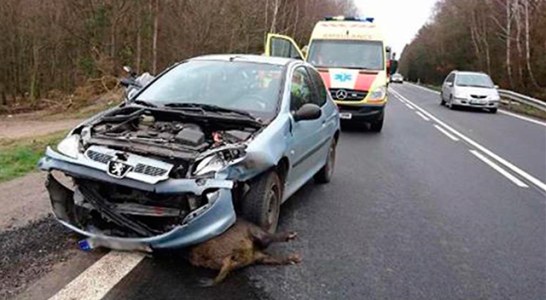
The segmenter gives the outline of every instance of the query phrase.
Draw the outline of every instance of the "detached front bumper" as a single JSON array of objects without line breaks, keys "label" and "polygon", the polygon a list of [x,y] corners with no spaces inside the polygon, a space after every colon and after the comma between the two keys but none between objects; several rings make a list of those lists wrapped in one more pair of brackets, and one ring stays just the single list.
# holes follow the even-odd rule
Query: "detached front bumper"
[{"label": "detached front bumper", "polygon": [[91,228],[83,228],[75,223],[73,218],[74,204],[74,192],[62,184],[53,176],[49,174],[46,186],[50,195],[53,213],[60,223],[72,230],[87,237],[92,247],[104,247],[121,250],[137,250],[149,252],[158,249],[182,248],[202,242],[214,237],[224,232],[234,223],[236,218],[231,191],[234,183],[228,180],[206,179],[170,179],[154,184],[150,184],[126,178],[120,179],[109,176],[103,171],[94,169],[87,166],[79,165],[69,158],[48,148],[45,156],[38,163],[39,169],[50,172],[56,170],[75,178],[81,178],[119,185],[143,191],[169,195],[180,193],[188,193],[200,196],[214,191],[214,197],[205,204],[194,210],[184,217],[180,224],[168,231],[158,235],[143,237],[120,237],[107,235],[98,230]]}]

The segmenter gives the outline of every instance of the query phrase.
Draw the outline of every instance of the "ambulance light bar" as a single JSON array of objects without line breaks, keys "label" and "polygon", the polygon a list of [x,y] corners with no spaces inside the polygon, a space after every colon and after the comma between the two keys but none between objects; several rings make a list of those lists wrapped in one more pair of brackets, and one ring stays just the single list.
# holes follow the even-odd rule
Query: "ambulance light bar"
[{"label": "ambulance light bar", "polygon": [[338,16],[328,16],[324,18],[324,20],[329,21],[356,21],[373,23],[374,19],[373,17],[360,17]]}]

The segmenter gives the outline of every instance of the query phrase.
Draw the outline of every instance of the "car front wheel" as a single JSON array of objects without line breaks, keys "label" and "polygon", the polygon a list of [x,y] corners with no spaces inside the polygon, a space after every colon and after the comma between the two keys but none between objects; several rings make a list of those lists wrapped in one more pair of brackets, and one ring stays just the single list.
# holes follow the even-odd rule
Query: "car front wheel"
[{"label": "car front wheel", "polygon": [[275,171],[268,171],[260,176],[251,183],[249,192],[245,196],[242,203],[241,208],[242,215],[246,220],[254,223],[270,233],[274,233],[277,227],[280,211],[280,206],[282,199],[282,182],[278,175]]}]

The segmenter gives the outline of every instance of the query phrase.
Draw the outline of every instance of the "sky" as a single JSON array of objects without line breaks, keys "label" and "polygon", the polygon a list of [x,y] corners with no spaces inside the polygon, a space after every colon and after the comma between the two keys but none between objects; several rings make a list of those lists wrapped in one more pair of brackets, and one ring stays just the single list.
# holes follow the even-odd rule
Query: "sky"
[{"label": "sky", "polygon": [[383,29],[387,43],[397,55],[398,59],[405,45],[411,41],[418,31],[430,18],[435,4],[437,0],[354,0],[360,11],[360,16],[374,17]]}]

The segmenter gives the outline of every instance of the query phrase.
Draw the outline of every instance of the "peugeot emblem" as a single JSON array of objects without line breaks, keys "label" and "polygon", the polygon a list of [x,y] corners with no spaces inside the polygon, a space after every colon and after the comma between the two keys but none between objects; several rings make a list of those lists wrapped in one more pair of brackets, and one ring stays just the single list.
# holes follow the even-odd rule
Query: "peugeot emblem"
[{"label": "peugeot emblem", "polygon": [[336,98],[337,99],[342,100],[346,99],[348,95],[346,90],[342,89],[338,89],[340,90],[337,90],[335,94]]},{"label": "peugeot emblem", "polygon": [[128,172],[133,168],[129,165],[115,159],[114,159],[108,162],[108,169],[107,173],[111,176],[117,178],[121,178],[125,177]]}]

